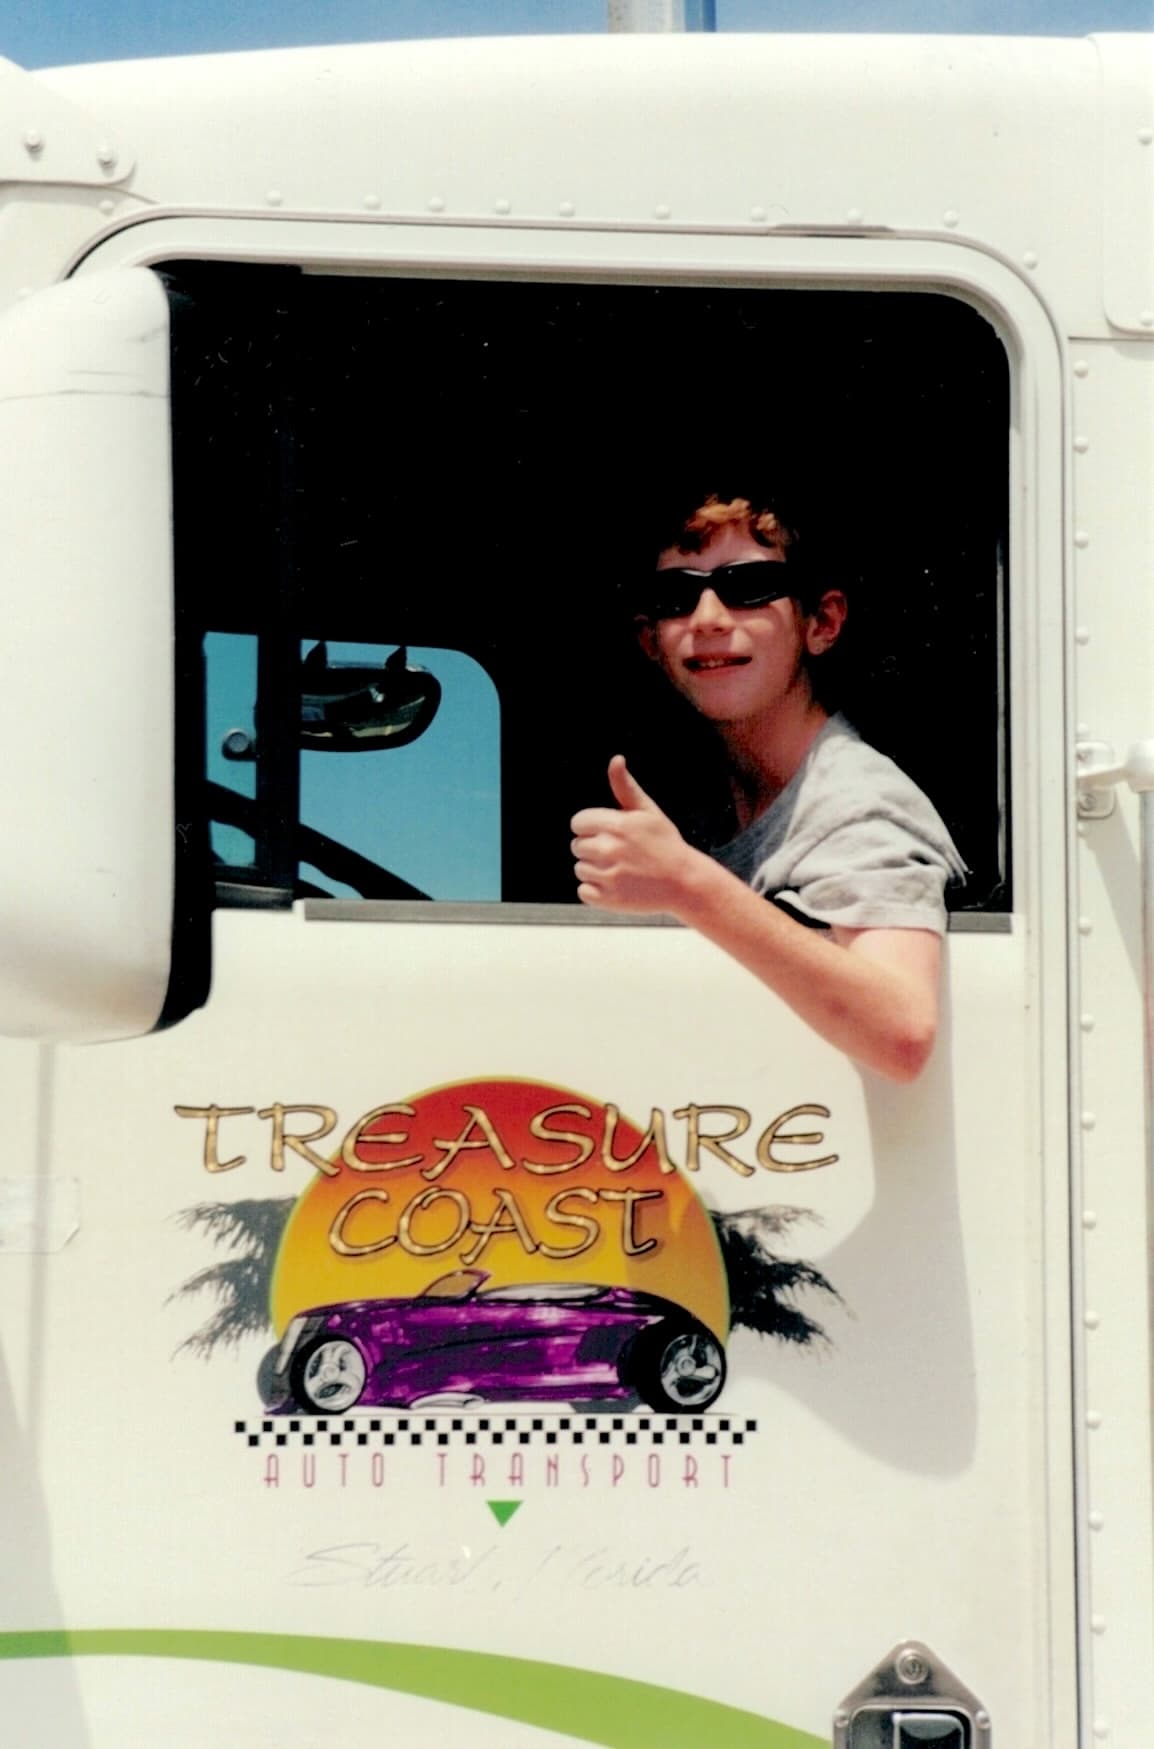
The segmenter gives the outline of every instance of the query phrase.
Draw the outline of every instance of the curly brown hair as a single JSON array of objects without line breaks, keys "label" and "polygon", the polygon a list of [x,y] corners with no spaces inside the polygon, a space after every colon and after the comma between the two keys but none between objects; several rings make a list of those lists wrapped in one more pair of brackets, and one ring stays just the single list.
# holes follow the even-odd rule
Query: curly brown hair
[{"label": "curly brown hair", "polygon": [[748,499],[739,497],[725,500],[712,493],[682,521],[674,539],[667,544],[687,553],[700,553],[722,529],[731,527],[762,545],[780,552],[784,559],[797,544],[797,532],[769,505],[756,506]]}]

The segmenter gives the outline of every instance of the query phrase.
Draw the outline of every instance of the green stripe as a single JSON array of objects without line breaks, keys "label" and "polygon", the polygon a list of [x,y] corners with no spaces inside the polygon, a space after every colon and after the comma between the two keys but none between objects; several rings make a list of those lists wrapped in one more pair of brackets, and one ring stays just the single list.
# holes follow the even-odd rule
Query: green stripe
[{"label": "green stripe", "polygon": [[572,1667],[493,1654],[407,1644],[301,1636],[210,1631],[125,1629],[121,1630],[60,1630],[0,1634],[0,1658],[20,1659],[90,1655],[148,1656],[195,1659],[284,1669],[391,1689],[556,1731],[610,1749],[776,1749],[823,1749],[821,1739],[750,1712],[659,1686]]}]

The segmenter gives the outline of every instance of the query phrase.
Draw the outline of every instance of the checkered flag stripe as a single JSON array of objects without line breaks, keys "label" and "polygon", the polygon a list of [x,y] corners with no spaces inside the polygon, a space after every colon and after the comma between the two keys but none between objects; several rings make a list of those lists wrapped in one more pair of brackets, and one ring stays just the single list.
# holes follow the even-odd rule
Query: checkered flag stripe
[{"label": "checkered flag stripe", "polygon": [[489,1416],[431,1416],[417,1415],[360,1417],[272,1417],[234,1421],[234,1433],[253,1448],[407,1448],[564,1446],[627,1449],[631,1447],[739,1447],[759,1429],[755,1419],[713,1416],[655,1415],[622,1417],[569,1415],[557,1417]]}]

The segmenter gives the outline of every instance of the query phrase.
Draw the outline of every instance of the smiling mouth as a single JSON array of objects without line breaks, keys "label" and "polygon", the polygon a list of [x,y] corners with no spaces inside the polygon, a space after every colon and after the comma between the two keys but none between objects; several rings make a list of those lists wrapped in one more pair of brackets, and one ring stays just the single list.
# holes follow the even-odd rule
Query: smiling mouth
[{"label": "smiling mouth", "polygon": [[721,654],[686,658],[685,666],[690,672],[699,673],[723,671],[747,665],[751,659],[747,656]]}]

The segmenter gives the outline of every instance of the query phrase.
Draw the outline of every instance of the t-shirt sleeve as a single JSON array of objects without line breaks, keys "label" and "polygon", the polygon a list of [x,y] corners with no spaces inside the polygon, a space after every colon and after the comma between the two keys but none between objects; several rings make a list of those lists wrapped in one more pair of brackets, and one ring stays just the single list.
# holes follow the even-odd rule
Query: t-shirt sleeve
[{"label": "t-shirt sleeve", "polygon": [[[785,907],[814,922],[851,928],[921,928],[943,933],[947,922],[943,893],[950,878],[962,872],[944,826],[940,834],[886,809],[842,821],[809,845],[793,866],[788,884],[776,896]],[[940,824],[926,805],[934,825]]]},{"label": "t-shirt sleeve", "polygon": [[927,929],[940,934],[946,929],[945,889],[950,880],[962,881],[967,872],[945,825],[928,797],[896,763],[862,741],[842,719],[833,718],[814,742],[804,764],[775,802],[734,840],[714,854],[756,891],[814,926]]}]

